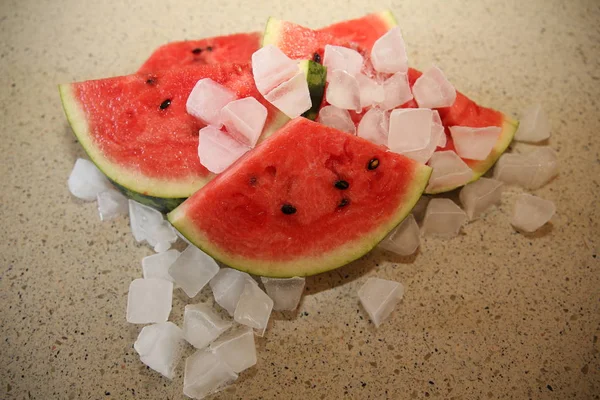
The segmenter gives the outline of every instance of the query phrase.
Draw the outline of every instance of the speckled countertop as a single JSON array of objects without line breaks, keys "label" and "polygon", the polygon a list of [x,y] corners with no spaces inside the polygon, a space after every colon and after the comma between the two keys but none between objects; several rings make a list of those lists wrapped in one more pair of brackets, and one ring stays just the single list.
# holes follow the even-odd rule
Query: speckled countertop
[{"label": "speckled countertop", "polygon": [[[597,1],[534,1],[509,3],[500,1],[413,1],[254,2],[248,7],[231,1],[211,2],[5,0],[0,3],[1,136],[0,247],[0,399],[182,399],[182,370],[172,383],[144,367],[131,347],[141,327],[125,323],[126,291],[131,280],[141,275],[140,259],[152,251],[133,242],[126,217],[104,223],[99,220],[95,204],[78,201],[69,194],[65,182],[76,158],[84,155],[72,135],[62,111],[57,90],[58,83],[132,73],[155,47],[166,41],[261,29],[269,14],[315,27],[390,7],[402,25],[412,65],[422,69],[433,62],[441,66],[458,88],[479,102],[514,115],[531,102],[543,102],[555,129],[549,144],[558,151],[562,168],[558,179],[534,193],[557,203],[558,212],[550,225],[534,235],[517,234],[507,222],[517,189],[507,191],[500,208],[466,227],[461,236],[449,241],[425,240],[417,256],[399,259],[378,250],[342,269],[307,279],[306,294],[297,314],[274,314],[266,337],[257,340],[259,365],[243,373],[236,384],[215,397],[226,399],[335,399],[344,397],[357,399],[450,398],[458,399],[599,398],[600,264],[597,257],[600,241],[599,179],[600,5]],[[398,280],[406,286],[406,296],[389,320],[376,330],[358,305],[356,291],[369,275]],[[178,290],[174,299],[173,321],[180,324],[186,296]]]}]

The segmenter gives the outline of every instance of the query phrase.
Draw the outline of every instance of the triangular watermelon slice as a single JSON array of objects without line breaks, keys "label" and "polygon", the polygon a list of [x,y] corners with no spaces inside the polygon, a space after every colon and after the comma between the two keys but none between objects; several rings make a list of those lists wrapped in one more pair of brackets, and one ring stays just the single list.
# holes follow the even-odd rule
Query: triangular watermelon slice
[{"label": "triangular watermelon slice", "polygon": [[427,185],[431,168],[357,137],[302,118],[297,118],[286,125],[195,194],[168,215],[170,222],[194,244],[217,259],[233,267],[261,276],[284,277],[312,275],[342,266],[368,252],[409,213]]}]

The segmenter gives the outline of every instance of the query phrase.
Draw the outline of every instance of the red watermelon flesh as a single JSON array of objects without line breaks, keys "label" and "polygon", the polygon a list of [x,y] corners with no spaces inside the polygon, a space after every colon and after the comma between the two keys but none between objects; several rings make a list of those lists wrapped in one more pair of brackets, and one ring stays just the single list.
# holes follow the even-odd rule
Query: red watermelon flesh
[{"label": "red watermelon flesh", "polygon": [[[388,151],[365,140],[299,117],[290,122],[173,211],[168,216],[172,224],[193,243],[217,259],[233,267],[263,276],[285,276],[310,275],[338,267],[361,256],[370,250],[409,213],[426,186],[431,169],[408,158]],[[335,187],[340,180],[348,183],[346,190]]]},{"label": "red watermelon flesh", "polygon": [[182,41],[170,43],[162,46],[155,50],[148,60],[147,59],[137,72],[141,73],[149,73],[162,70],[200,64],[237,63],[249,63],[254,52],[260,48],[262,37],[261,32],[253,32],[249,33],[241,33],[224,36],[214,37],[197,40]]}]

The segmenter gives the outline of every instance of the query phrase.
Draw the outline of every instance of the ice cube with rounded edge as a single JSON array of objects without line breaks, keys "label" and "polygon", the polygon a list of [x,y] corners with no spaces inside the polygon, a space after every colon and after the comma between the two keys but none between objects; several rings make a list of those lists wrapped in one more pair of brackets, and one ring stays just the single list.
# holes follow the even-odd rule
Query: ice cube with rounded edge
[{"label": "ice cube with rounded edge", "polygon": [[165,252],[169,250],[171,246],[171,244],[170,242],[160,241],[162,242],[158,242],[154,247],[154,251],[157,253],[161,253]]},{"label": "ice cube with rounded edge", "polygon": [[[340,70],[346,72],[352,76],[357,76],[360,72],[362,68],[364,60],[361,54],[360,54],[355,50],[341,46],[325,45],[323,61],[323,65],[327,68],[328,71]],[[329,81],[329,76],[326,80]]]},{"label": "ice cube with rounded edge", "polygon": [[140,243],[152,236],[152,234],[164,221],[163,215],[159,211],[130,199],[128,202],[129,208],[130,224],[133,236],[138,243]]},{"label": "ice cube with rounded edge", "polygon": [[450,126],[449,128],[457,154],[462,158],[477,160],[485,160],[493,149],[503,129],[496,126],[492,126],[476,128],[463,126]]},{"label": "ice cube with rounded edge", "polygon": [[172,227],[168,221],[164,220],[159,224],[147,232],[146,240],[150,246],[152,246],[157,253],[163,252],[169,249],[172,243],[173,243],[178,239]]},{"label": "ice cube with rounded edge", "polygon": [[453,151],[438,151],[433,154],[427,164],[433,169],[426,192],[435,192],[440,189],[444,188],[461,186],[469,182],[473,176],[473,172],[463,160]]},{"label": "ice cube with rounded edge", "polygon": [[97,202],[100,219],[104,221],[112,219],[120,215],[126,215],[128,212],[128,198],[116,190],[110,189],[97,194]]},{"label": "ice cube with rounded edge", "polygon": [[103,173],[89,160],[78,158],[76,161],[68,179],[68,187],[70,191],[74,196],[83,200],[90,201],[95,200],[100,193],[113,189],[113,187]]},{"label": "ice cube with rounded edge", "polygon": [[317,121],[322,124],[351,134],[356,134],[356,127],[349,114],[348,110],[343,109],[330,105],[329,105],[322,108],[319,112]]},{"label": "ice cube with rounded edge", "polygon": [[502,155],[496,164],[494,171],[494,178],[502,181],[508,184],[514,184],[529,189],[536,189],[543,186],[555,177],[558,173],[558,157],[555,151],[549,147],[543,147],[526,154],[506,153]]},{"label": "ice cube with rounded edge", "polygon": [[342,109],[349,110],[361,111],[360,92],[358,82],[356,78],[344,71],[339,70],[328,71],[329,82],[326,91],[326,101],[330,104]]},{"label": "ice cube with rounded edge", "polygon": [[292,60],[288,57],[278,48],[272,45],[267,45],[254,52],[252,56],[252,68],[255,84],[260,93],[264,95],[283,83],[294,77],[298,72],[298,66],[296,61]]},{"label": "ice cube with rounded edge", "polygon": [[[433,119],[432,122],[433,126],[432,129],[440,130],[440,134],[438,139],[437,146],[438,147],[442,148],[446,146],[447,142],[447,138],[445,133],[445,129],[442,123],[441,118],[438,111],[437,110],[433,110],[433,116],[432,114]],[[437,135],[432,134],[432,137]]]},{"label": "ice cube with rounded edge", "polygon": [[144,279],[161,279],[173,282],[173,278],[168,273],[169,268],[172,264],[179,256],[180,252],[174,249],[148,256],[143,258],[141,264],[142,262],[143,275]]},{"label": "ice cube with rounded edge", "polygon": [[370,277],[361,287],[358,291],[358,296],[363,307],[376,327],[379,327],[382,322],[389,316],[398,303],[402,298],[404,294],[404,288],[401,283],[378,278]]},{"label": "ice cube with rounded edge", "polygon": [[245,283],[248,281],[256,282],[247,273],[231,268],[222,268],[210,281],[210,285],[216,302],[222,307],[233,317],[240,296],[244,289]]},{"label": "ice cube with rounded edge", "polygon": [[221,122],[226,128],[228,133],[235,139],[242,144],[251,148],[255,146],[262,132],[268,113],[266,107],[253,97],[247,97],[241,99],[235,100],[227,104],[221,111]]},{"label": "ice cube with rounded edge", "polygon": [[249,326],[238,325],[222,335],[216,340],[210,344],[209,350],[226,363],[235,373],[240,373],[256,364],[257,360],[256,349],[253,330]]},{"label": "ice cube with rounded edge", "polygon": [[458,234],[462,226],[467,220],[467,215],[462,209],[451,200],[446,198],[434,198],[429,201],[423,222],[423,230],[425,235],[431,235],[446,238],[452,238]]},{"label": "ice cube with rounded edge", "polygon": [[259,288],[256,282],[252,282],[246,281],[234,313],[234,320],[239,323],[254,328],[255,332],[258,336],[263,336],[267,326],[273,306],[273,300]]},{"label": "ice cube with rounded edge", "polygon": [[218,129],[213,126],[207,126],[199,130],[199,136],[198,153],[201,164],[210,171],[214,173],[221,173],[226,169],[250,149],[249,147],[239,142],[225,132]]},{"label": "ice cube with rounded edge", "polygon": [[205,78],[198,81],[195,85],[187,99],[186,104],[186,109],[187,113],[199,119],[205,124],[220,127],[220,110],[229,103],[237,98],[236,94],[231,90],[209,78]]},{"label": "ice cube with rounded edge", "polygon": [[295,118],[311,108],[312,103],[305,74],[300,71],[295,76],[276,87],[263,97],[290,118]]},{"label": "ice cube with rounded edge", "polygon": [[171,322],[164,322],[143,327],[139,334],[137,339],[134,344],[134,348],[139,355],[142,362],[153,370],[158,372],[169,379],[173,379],[175,374],[175,370],[181,359],[183,347],[183,335],[181,329]]},{"label": "ice cube with rounded edge", "polygon": [[357,131],[357,135],[378,145],[387,145],[388,138],[389,118],[386,112],[378,108],[374,107],[366,112],[359,123]]},{"label": "ice cube with rounded edge", "polygon": [[432,115],[431,134],[429,142],[425,148],[418,150],[403,152],[402,154],[421,163],[425,164],[432,156],[439,144],[442,136],[445,137],[444,129],[442,125],[436,123],[436,120],[439,120],[439,115],[436,110],[432,110]]},{"label": "ice cube with rounded edge", "polygon": [[188,343],[199,349],[204,348],[232,326],[231,322],[223,320],[220,316],[216,314],[211,306],[205,303],[200,303],[192,305],[189,304],[185,306],[184,314],[183,333],[184,337]]},{"label": "ice cube with rounded edge", "polygon": [[420,244],[420,232],[419,227],[413,215],[409,214],[406,218],[383,239],[378,245],[384,249],[402,256],[408,256],[414,253]]},{"label": "ice cube with rounded edge", "polygon": [[359,87],[361,109],[367,107],[380,103],[384,101],[385,97],[384,87],[373,79],[369,78],[365,74],[360,73],[356,77]]},{"label": "ice cube with rounded edge", "polygon": [[459,196],[462,205],[470,221],[477,218],[486,210],[492,206],[500,203],[503,186],[502,182],[493,179],[485,178],[481,178],[476,181],[468,184],[461,189]]},{"label": "ice cube with rounded edge", "polygon": [[386,33],[376,40],[371,50],[371,61],[375,70],[384,73],[395,73],[399,72],[406,73],[408,70],[408,60],[404,41],[399,27],[394,27]]},{"label": "ice cube with rounded edge", "polygon": [[546,224],[552,217],[556,210],[555,204],[551,201],[535,196],[528,194],[520,194],[517,199],[514,206],[511,223],[515,228],[525,232],[534,232]]},{"label": "ice cube with rounded edge", "polygon": [[447,79],[442,71],[437,66],[433,66],[424,71],[422,75],[416,80],[412,88],[413,95],[419,107],[426,108],[436,108],[449,107],[453,105],[456,98],[456,91],[453,85]]},{"label": "ice cube with rounded edge", "polygon": [[416,221],[416,222],[421,223],[424,217],[426,210],[428,204],[431,198],[427,196],[421,196],[413,208],[411,212],[411,213],[414,217]]},{"label": "ice cube with rounded edge", "polygon": [[432,110],[428,109],[423,109],[407,108],[405,109],[396,109],[391,112],[389,125],[388,142],[388,146],[391,151],[402,154],[408,152],[425,149],[431,141],[432,121]]},{"label": "ice cube with rounded edge", "polygon": [[305,277],[281,278],[275,278],[261,277],[262,282],[268,295],[274,301],[273,309],[277,311],[292,310],[296,309],[300,301],[305,285]]},{"label": "ice cube with rounded edge", "polygon": [[197,295],[202,289],[218,272],[219,268],[216,262],[209,256],[193,245],[189,245],[178,257],[169,268],[169,274],[177,285],[191,298]]},{"label": "ice cube with rounded edge", "polygon": [[407,74],[398,72],[384,81],[383,86],[384,97],[382,102],[378,104],[379,107],[385,110],[393,109],[413,99],[413,96],[410,87]]},{"label": "ice cube with rounded edge", "polygon": [[541,105],[540,104],[536,104],[529,107],[522,112],[517,131],[515,134],[514,139],[518,141],[537,143],[545,140],[549,138],[551,134],[551,128],[549,120]]},{"label": "ice cube with rounded edge", "polygon": [[207,349],[200,349],[187,358],[185,364],[183,392],[187,396],[194,399],[202,399],[209,395],[220,391],[235,381],[238,376],[225,361]]},{"label": "ice cube with rounded edge", "polygon": [[128,323],[142,324],[166,322],[171,311],[172,305],[172,301],[173,283],[162,279],[136,279],[130,283],[129,287],[126,319]]}]

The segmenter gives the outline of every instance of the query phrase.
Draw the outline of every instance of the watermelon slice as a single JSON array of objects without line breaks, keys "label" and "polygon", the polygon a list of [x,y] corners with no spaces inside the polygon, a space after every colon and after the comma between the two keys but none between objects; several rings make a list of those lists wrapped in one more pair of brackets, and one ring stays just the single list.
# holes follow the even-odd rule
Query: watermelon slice
[{"label": "watermelon slice", "polygon": [[297,118],[290,122],[169,214],[169,221],[193,243],[217,259],[235,268],[262,276],[285,277],[312,275],[339,267],[367,253],[409,213],[427,185],[431,168],[357,137],[302,118]]},{"label": "watermelon slice", "polygon": [[155,50],[148,60],[147,59],[137,72],[141,73],[150,73],[163,70],[191,65],[206,64],[231,63],[249,63],[254,52],[259,49],[262,38],[261,32],[253,32],[251,33],[241,33],[224,36],[201,39],[201,40],[180,41],[167,44],[162,46]]}]

